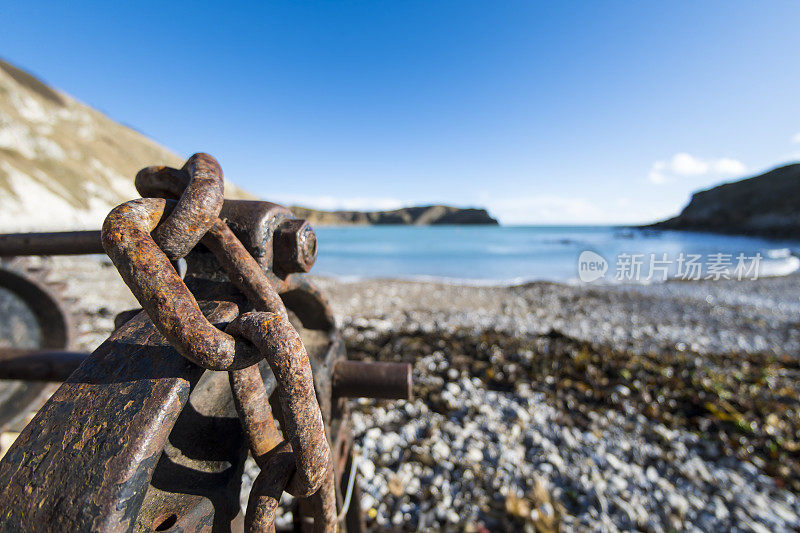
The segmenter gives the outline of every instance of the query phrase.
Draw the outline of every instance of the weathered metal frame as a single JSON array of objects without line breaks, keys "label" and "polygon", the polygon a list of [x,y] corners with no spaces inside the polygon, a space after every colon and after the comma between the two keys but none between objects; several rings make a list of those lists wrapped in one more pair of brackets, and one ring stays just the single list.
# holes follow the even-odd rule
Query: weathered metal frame
[{"label": "weathered metal frame", "polygon": [[[202,369],[181,355],[141,310],[118,315],[116,332],[90,355],[71,353],[69,362],[55,361],[54,351],[35,354],[43,370],[27,374],[42,379],[63,378],[72,364],[76,368],[25,429],[0,463],[0,531],[53,529],[119,531],[177,531],[226,530],[241,524],[238,500],[243,466],[248,450],[226,373]],[[181,282],[196,299],[203,316],[219,331],[253,308],[284,310],[308,351],[317,402],[322,412],[325,436],[333,445],[333,464],[323,490],[295,508],[298,526],[305,529],[304,515],[335,517],[336,507],[329,506],[352,465],[352,440],[345,397],[380,390],[378,397],[411,397],[409,365],[374,368],[349,364],[329,305],[317,288],[297,273],[309,270],[317,250],[313,231],[284,207],[265,202],[221,201],[221,189],[213,193],[220,203],[219,217],[197,214],[183,198],[170,214],[168,200],[157,217],[162,219],[153,235],[173,260],[186,255],[187,273]],[[187,176],[195,176],[213,191],[221,172],[213,159],[200,153],[179,170],[153,166],[137,175],[139,190],[166,183],[159,195],[176,197],[178,188],[187,186]],[[95,253],[99,234],[87,232],[69,236],[78,240],[74,249],[58,234],[0,236],[0,256],[33,251],[55,253]],[[0,377],[25,375],[22,353],[6,353],[0,360]],[[275,403],[276,381],[267,363],[258,366],[266,395]],[[220,251],[221,243],[236,242],[247,251],[245,266]],[[348,511],[345,522],[349,531],[361,531],[364,522],[356,504]],[[270,291],[249,288],[248,283],[261,275]],[[280,293],[280,301],[258,301],[253,294]],[[363,382],[383,379],[386,388]],[[281,427],[287,427],[281,411],[277,412]],[[332,496],[326,500],[319,495],[326,491]]]}]

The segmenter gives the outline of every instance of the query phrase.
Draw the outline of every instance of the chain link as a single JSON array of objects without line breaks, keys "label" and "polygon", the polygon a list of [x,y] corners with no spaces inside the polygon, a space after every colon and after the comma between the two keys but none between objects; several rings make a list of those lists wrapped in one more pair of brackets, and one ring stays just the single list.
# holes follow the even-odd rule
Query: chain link
[{"label": "chain link", "polygon": [[[245,519],[247,531],[274,531],[274,515],[283,490],[297,497],[314,496],[315,531],[335,531],[337,527],[335,488],[330,446],[325,435],[324,422],[315,391],[311,366],[300,336],[289,321],[284,304],[262,269],[219,215],[223,201],[223,180],[221,168],[212,155],[194,154],[181,169],[148,166],[137,174],[136,185],[143,197],[118,206],[106,218],[102,232],[103,246],[125,281],[156,327],[180,354],[205,369],[228,371],[237,410],[252,454],[261,470],[252,488]],[[222,331],[210,323],[201,312],[196,300],[170,262],[187,255],[201,241],[212,252],[231,281],[247,298],[254,310],[240,315]],[[277,428],[258,365],[261,359],[266,360],[276,378],[282,416],[281,433]]]}]

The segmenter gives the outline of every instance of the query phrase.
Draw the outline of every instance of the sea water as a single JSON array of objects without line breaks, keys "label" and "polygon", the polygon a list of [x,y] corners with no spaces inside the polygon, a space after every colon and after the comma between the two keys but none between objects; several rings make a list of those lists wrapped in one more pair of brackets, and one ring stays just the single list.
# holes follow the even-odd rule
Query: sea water
[{"label": "sea water", "polygon": [[[795,255],[800,251],[800,241],[689,232],[647,230],[606,226],[358,226],[354,227],[317,227],[318,256],[314,274],[341,277],[427,279],[480,284],[511,284],[537,280],[571,282],[580,281],[579,259],[584,252],[591,251],[607,262],[607,270],[598,282],[652,282],[685,276],[685,261],[692,257],[703,265],[698,279],[736,277],[737,260],[751,261],[747,266],[755,269],[738,271],[739,277],[787,275],[799,269],[800,261]],[[713,262],[725,262],[728,268],[722,276],[714,273]],[[650,275],[649,269],[655,265],[658,275]],[[638,263],[641,272],[632,271]]]}]

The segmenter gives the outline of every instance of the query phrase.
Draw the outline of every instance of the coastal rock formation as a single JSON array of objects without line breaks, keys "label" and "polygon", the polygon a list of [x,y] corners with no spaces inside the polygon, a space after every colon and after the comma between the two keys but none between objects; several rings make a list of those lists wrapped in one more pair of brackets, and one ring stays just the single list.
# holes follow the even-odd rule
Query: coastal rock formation
[{"label": "coastal rock formation", "polygon": [[489,215],[485,209],[471,208],[459,208],[451,206],[432,205],[411,207],[388,211],[361,212],[357,211],[320,211],[297,206],[290,207],[297,217],[308,219],[312,224],[324,226],[349,225],[436,225],[451,224],[498,225],[498,221]]},{"label": "coastal rock formation", "polygon": [[[111,208],[122,202],[139,196],[134,187],[133,178],[141,167],[158,164],[181,166],[183,159],[139,133],[114,121],[103,114],[50,87],[29,73],[0,60],[0,231],[75,229],[98,229]],[[226,182],[226,198],[253,198],[249,194]]]},{"label": "coastal rock formation", "polygon": [[722,184],[713,188],[695,193],[690,202],[677,217],[648,226],[663,229],[690,230],[723,233],[756,235],[785,238],[800,238],[800,163],[779,167],[761,175],[734,182]]}]

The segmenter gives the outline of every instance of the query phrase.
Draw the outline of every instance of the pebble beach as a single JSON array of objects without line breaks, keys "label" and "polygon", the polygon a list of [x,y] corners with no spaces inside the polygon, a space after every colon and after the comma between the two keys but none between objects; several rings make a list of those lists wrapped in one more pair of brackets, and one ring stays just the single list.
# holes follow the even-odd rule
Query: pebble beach
[{"label": "pebble beach", "polygon": [[[516,531],[601,530],[790,531],[800,529],[800,369],[798,365],[800,296],[800,277],[793,275],[753,281],[673,282],[650,285],[573,285],[541,282],[509,287],[487,287],[390,280],[343,281],[331,278],[313,278],[332,303],[351,359],[408,361],[414,364],[415,400],[407,402],[356,401],[353,420],[361,474],[362,504],[371,530],[413,530]],[[26,266],[60,288],[80,323],[76,348],[93,350],[112,330],[114,313],[135,305],[115,270],[103,258],[52,258],[30,262]]]},{"label": "pebble beach", "polygon": [[354,417],[363,470],[364,506],[375,529],[451,530],[503,530],[788,531],[800,529],[798,442],[800,435],[798,347],[800,343],[796,322],[800,307],[799,277],[790,276],[752,281],[678,282],[653,285],[589,286],[537,283],[514,287],[479,287],[384,280],[347,283],[330,279],[316,280],[331,300],[342,325],[351,358],[404,361],[414,363],[417,399],[396,404],[362,400]]}]

